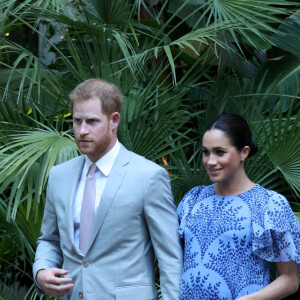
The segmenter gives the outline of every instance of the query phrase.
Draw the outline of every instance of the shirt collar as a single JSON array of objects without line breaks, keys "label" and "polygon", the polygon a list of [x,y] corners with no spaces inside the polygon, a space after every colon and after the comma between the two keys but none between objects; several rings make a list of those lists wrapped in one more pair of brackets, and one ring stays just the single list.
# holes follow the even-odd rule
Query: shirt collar
[{"label": "shirt collar", "polygon": [[[117,140],[115,144],[111,150],[102,157],[95,163],[100,171],[106,176],[108,176],[111,170],[117,156],[119,152],[120,148],[120,142]],[[83,171],[83,174],[87,174],[88,171],[90,166],[92,163],[92,162],[85,154],[85,163]]]}]

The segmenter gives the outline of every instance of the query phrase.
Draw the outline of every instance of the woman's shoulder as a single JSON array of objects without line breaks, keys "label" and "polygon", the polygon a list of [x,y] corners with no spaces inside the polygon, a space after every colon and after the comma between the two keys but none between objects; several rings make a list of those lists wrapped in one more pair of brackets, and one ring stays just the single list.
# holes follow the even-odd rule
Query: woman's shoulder
[{"label": "woman's shoulder", "polygon": [[252,209],[252,251],[258,256],[268,261],[284,261],[295,260],[298,264],[300,261],[300,225],[286,198],[281,193],[258,186],[255,193],[252,194],[256,196],[250,201]]},{"label": "woman's shoulder", "polygon": [[214,184],[206,186],[204,185],[202,185],[196,186],[187,192],[187,194],[183,197],[182,201],[185,202],[192,202],[196,200],[203,199],[213,194],[215,194],[214,188]]},{"label": "woman's shoulder", "polygon": [[200,185],[194,187],[185,194],[185,195],[179,204],[177,211],[179,215],[180,213],[181,212],[186,211],[191,209],[195,204],[196,203],[202,199],[204,199],[210,195],[214,194],[214,185],[204,186],[206,185]]},{"label": "woman's shoulder", "polygon": [[240,197],[248,199],[249,204],[250,203],[258,209],[262,209],[265,208],[265,209],[269,206],[273,204],[288,205],[288,200],[281,194],[273,190],[267,189],[263,187],[258,184],[257,183],[254,187],[242,195]]},{"label": "woman's shoulder", "polygon": [[210,192],[214,191],[214,184],[210,185],[207,185],[209,186],[203,185],[196,186],[189,190],[186,195],[199,195],[201,193],[212,193]]},{"label": "woman's shoulder", "polygon": [[204,186],[205,185],[201,185],[195,187],[188,191],[179,204],[177,210],[177,212],[179,224],[178,232],[180,237],[183,238],[186,219],[190,212],[198,201],[200,201],[204,199],[210,195],[214,194],[214,185]]},{"label": "woman's shoulder", "polygon": [[259,235],[267,228],[282,228],[279,230],[284,230],[284,228],[289,228],[289,224],[296,224],[296,218],[294,214],[286,197],[279,193],[273,190],[267,189],[259,185],[257,185],[246,193],[242,195],[242,197],[248,205],[251,211],[252,217],[252,225],[255,230],[255,234]]}]

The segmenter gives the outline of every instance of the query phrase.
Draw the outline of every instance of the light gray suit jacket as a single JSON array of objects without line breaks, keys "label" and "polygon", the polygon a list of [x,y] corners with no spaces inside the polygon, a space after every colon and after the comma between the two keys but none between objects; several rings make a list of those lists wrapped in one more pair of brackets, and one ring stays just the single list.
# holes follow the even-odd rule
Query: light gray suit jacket
[{"label": "light gray suit jacket", "polygon": [[127,150],[121,145],[120,150],[107,181],[97,213],[87,252],[84,257],[74,244],[74,229],[72,207],[77,185],[80,178],[85,159],[81,156],[51,168],[47,190],[47,198],[41,230],[41,236],[38,240],[38,245],[33,269],[34,279],[38,270],[55,267],[71,270],[67,277],[71,277],[75,285],[72,291],[66,295],[63,299],[78,299],[99,300],[140,300],[157,299],[157,292],[154,280],[154,261],[156,256],[159,268],[161,288],[164,300],[179,300],[182,265],[182,252],[177,231],[178,223],[174,204],[167,172],[160,166],[134,153]]}]

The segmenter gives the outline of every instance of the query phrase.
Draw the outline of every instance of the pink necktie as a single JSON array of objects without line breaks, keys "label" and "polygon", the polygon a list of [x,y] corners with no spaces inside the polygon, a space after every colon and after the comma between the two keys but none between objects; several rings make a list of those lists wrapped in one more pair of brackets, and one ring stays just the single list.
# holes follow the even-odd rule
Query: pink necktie
[{"label": "pink necktie", "polygon": [[94,163],[90,166],[86,179],[86,180],[83,198],[80,219],[80,223],[79,244],[79,248],[85,255],[87,248],[94,222],[95,197],[96,191],[95,178],[95,174],[97,167]]}]

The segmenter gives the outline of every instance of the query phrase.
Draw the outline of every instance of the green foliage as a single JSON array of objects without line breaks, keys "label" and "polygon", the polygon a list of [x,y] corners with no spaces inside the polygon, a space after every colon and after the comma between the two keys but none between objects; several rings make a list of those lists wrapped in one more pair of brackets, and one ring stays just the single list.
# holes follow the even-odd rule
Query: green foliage
[{"label": "green foliage", "polygon": [[[172,181],[172,187],[176,205],[189,189],[196,185],[210,183],[202,165],[201,150],[201,140],[204,129],[218,114],[225,112],[241,113],[249,122],[253,130],[255,139],[259,145],[259,153],[247,164],[247,173],[252,180],[266,187],[281,192],[291,201],[292,207],[299,219],[300,168],[299,77],[300,20],[297,1],[267,0],[246,1],[242,0],[198,0],[114,1],[75,0],[71,1],[57,0],[0,0],[0,211],[0,276],[6,279],[0,283],[0,297],[6,298],[14,288],[13,281],[22,283],[25,290],[24,299],[37,299],[30,273],[45,201],[45,192],[49,171],[52,166],[78,155],[79,151],[72,136],[72,124],[68,102],[68,94],[79,82],[92,77],[100,77],[117,85],[124,96],[124,104],[118,134],[119,140],[128,148],[162,165],[164,159]],[[14,36],[21,27],[26,36]],[[40,48],[34,43],[28,43],[28,36],[39,43]]]}]

